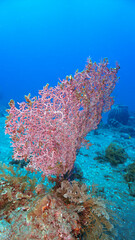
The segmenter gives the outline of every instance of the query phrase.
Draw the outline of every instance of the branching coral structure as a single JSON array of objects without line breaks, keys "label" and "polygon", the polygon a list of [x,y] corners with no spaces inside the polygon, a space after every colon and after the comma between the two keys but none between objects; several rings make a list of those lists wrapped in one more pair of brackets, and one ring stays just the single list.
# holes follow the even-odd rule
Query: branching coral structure
[{"label": "branching coral structure", "polygon": [[85,139],[87,133],[94,129],[96,129],[101,119],[102,112],[109,110],[113,102],[113,98],[110,96],[117,82],[117,74],[119,67],[117,63],[116,68],[108,68],[108,62],[107,58],[98,64],[88,59],[87,65],[82,72],[76,71],[74,77],[68,76],[55,87],[48,87],[48,83],[41,91],[40,89],[38,98],[35,97],[30,100],[30,94],[25,96],[26,102],[19,103],[19,108],[15,107],[15,103],[12,99],[9,104],[11,108],[7,110],[8,114],[6,122],[6,133],[10,135],[14,152],[13,158],[17,160],[25,159],[26,161],[29,160],[28,168],[32,170],[37,170],[42,171],[44,175],[63,175],[72,170],[76,157],[76,151],[80,148],[82,144],[91,145]]}]

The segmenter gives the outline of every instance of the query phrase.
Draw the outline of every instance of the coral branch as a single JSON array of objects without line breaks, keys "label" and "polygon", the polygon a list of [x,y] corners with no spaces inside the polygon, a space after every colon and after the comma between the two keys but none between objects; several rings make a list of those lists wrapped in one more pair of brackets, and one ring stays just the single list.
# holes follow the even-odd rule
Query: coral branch
[{"label": "coral branch", "polygon": [[71,170],[74,164],[76,157],[76,151],[80,148],[82,143],[85,144],[84,136],[86,138],[87,133],[97,127],[101,119],[101,115],[103,111],[108,111],[113,103],[113,99],[110,95],[115,87],[117,80],[117,74],[119,67],[117,64],[116,68],[108,68],[108,60],[104,59],[100,64],[94,63],[89,59],[85,69],[81,72],[76,71],[74,77],[68,76],[54,88],[49,88],[47,84],[43,89],[39,91],[39,97],[37,98],[30,99],[30,94],[25,96],[26,102],[19,103],[19,109],[15,107],[14,100],[9,101],[10,109],[8,111],[9,115],[6,121],[6,131],[10,136],[12,140],[12,144],[14,151],[14,158],[18,160],[25,159],[25,160],[30,159],[29,167],[30,169],[41,170],[46,175],[62,175]]}]

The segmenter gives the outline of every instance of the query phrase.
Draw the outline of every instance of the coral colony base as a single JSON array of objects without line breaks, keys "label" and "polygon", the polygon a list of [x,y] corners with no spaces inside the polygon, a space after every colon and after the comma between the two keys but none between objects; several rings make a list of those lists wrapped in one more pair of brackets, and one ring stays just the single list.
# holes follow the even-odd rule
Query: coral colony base
[{"label": "coral colony base", "polygon": [[[110,109],[113,103],[113,98],[110,96],[118,80],[117,75],[119,67],[118,63],[115,68],[108,68],[108,62],[107,58],[98,64],[88,59],[87,65],[82,72],[76,71],[74,77],[68,76],[55,87],[49,87],[48,84],[40,91],[38,98],[30,98],[30,94],[25,97],[26,102],[19,103],[19,108],[15,107],[14,100],[10,101],[9,106],[5,132],[10,135],[14,152],[13,159],[18,160],[25,160],[27,164],[26,170],[33,172],[42,171],[42,183],[36,184],[36,178],[32,179],[27,175],[21,175],[19,168],[17,174],[11,166],[1,165],[0,170],[2,173],[0,176],[1,180],[0,189],[0,216],[4,218],[9,225],[10,232],[5,233],[5,239],[17,239],[21,240],[26,239],[44,239],[48,240],[59,239],[69,240],[76,239],[113,239],[115,234],[112,222],[112,218],[103,200],[102,200],[93,193],[88,193],[89,188],[84,184],[78,181],[70,181],[77,153],[82,145],[90,146],[91,145],[85,138],[88,132],[96,128],[100,122],[102,112]],[[56,183],[48,192],[44,182],[45,175],[51,181]]]}]

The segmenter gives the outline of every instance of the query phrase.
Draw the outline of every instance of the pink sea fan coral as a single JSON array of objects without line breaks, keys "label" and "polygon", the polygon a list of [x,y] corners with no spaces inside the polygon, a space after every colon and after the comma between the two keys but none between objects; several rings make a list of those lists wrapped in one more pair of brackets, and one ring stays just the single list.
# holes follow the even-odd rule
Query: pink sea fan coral
[{"label": "pink sea fan coral", "polygon": [[110,95],[114,88],[117,81],[117,72],[120,66],[116,65],[116,68],[108,68],[108,62],[107,58],[98,64],[88,59],[88,62],[84,70],[81,72],[76,71],[74,77],[68,76],[55,87],[48,87],[48,83],[41,91],[40,89],[38,98],[30,99],[30,94],[25,96],[26,102],[19,103],[19,108],[15,107],[14,100],[9,101],[10,109],[7,110],[9,114],[6,121],[6,132],[11,136],[14,153],[13,158],[18,160],[25,159],[25,160],[30,159],[29,168],[42,171],[46,175],[62,175],[71,170],[74,164],[76,157],[76,150],[80,148],[82,143],[89,144],[84,138],[90,130],[97,128],[100,121],[102,112],[109,110],[113,103],[113,99]]}]

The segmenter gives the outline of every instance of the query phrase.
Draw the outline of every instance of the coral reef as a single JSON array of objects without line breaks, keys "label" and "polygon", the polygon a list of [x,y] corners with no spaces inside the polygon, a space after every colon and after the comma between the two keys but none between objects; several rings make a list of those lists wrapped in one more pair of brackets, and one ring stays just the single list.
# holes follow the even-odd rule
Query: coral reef
[{"label": "coral reef", "polygon": [[[4,218],[9,224],[7,234],[4,240],[26,240],[30,239],[32,240],[36,239],[57,240],[65,240],[84,239],[113,239],[114,230],[109,212],[103,200],[98,197],[93,197],[92,193],[88,194],[89,189],[86,185],[76,181],[71,181],[65,180],[58,184],[60,187],[55,187],[48,192],[46,190],[43,184],[35,185],[35,179],[31,180],[31,182],[28,176],[21,176],[17,171],[17,176],[12,166],[8,167],[4,164],[0,169],[2,171],[1,178],[5,182],[1,182],[1,187],[0,189],[1,193],[0,202],[1,212],[0,219]],[[6,235],[6,228],[5,233]]]},{"label": "coral reef", "polygon": [[128,158],[128,154],[125,152],[124,148],[123,148],[117,143],[113,142],[105,149],[105,153],[97,152],[98,155],[93,159],[100,161],[98,162],[104,162],[106,161],[111,163],[111,165],[115,165],[124,163],[127,159]]},{"label": "coral reef", "polygon": [[111,163],[113,165],[115,165],[123,163],[127,160],[128,156],[129,155],[125,152],[124,148],[123,148],[118,144],[114,142],[113,142],[106,148],[105,153],[105,159]]},{"label": "coral reef", "polygon": [[34,190],[35,190],[36,182],[36,178],[30,178],[27,173],[27,175],[22,175],[20,172],[20,165],[15,171],[12,165],[6,166],[7,165],[1,163],[0,166],[0,173],[1,171],[0,178],[0,218],[4,218],[2,217],[5,216],[6,220],[10,222],[9,216],[11,212],[21,206],[21,207],[25,206],[28,201],[31,201],[32,197],[36,196],[35,195]]},{"label": "coral reef", "polygon": [[94,129],[96,129],[101,120],[103,111],[108,111],[114,102],[112,97],[110,96],[115,87],[117,80],[117,73],[120,65],[116,64],[116,68],[108,68],[108,60],[106,59],[99,63],[93,62],[88,58],[88,63],[82,72],[76,71],[74,77],[68,76],[55,87],[49,87],[48,83],[43,89],[39,91],[39,96],[31,99],[30,94],[25,97],[26,102],[19,103],[19,108],[15,107],[15,103],[12,99],[9,103],[10,109],[7,109],[8,114],[6,122],[6,133],[10,135],[12,146],[14,151],[13,158],[17,160],[29,160],[28,169],[42,171],[46,176],[53,175],[64,175],[73,168],[76,157],[76,152],[82,145],[86,145],[88,147],[91,145],[85,138],[88,132]]},{"label": "coral reef", "polygon": [[[23,161],[17,170],[17,176],[13,166],[8,167],[4,165],[0,167],[1,174],[0,199],[1,218],[8,222],[8,232],[6,228],[5,230],[4,240],[38,240],[60,240],[89,239],[113,239],[113,229],[112,220],[104,201],[91,193],[87,194],[89,189],[82,182],[83,177],[81,171],[77,172],[75,165],[76,155],[80,148],[85,145],[88,149],[91,144],[85,137],[92,130],[96,129],[102,118],[102,112],[109,111],[114,101],[111,95],[118,79],[117,74],[120,65],[116,64],[116,68],[108,68],[108,62],[107,58],[98,64],[88,59],[87,65],[82,72],[76,71],[74,77],[68,76],[55,87],[49,87],[48,83],[43,89],[39,91],[39,96],[31,99],[30,94],[25,97],[25,102],[19,103],[19,109],[11,99],[9,103],[10,109],[7,109],[8,115],[6,121],[6,128],[5,133],[10,135],[13,151],[13,160]],[[26,170],[34,173],[38,171],[42,172],[42,180],[38,186],[36,178],[30,178],[27,174],[21,175],[19,168],[25,166],[24,160],[26,163]],[[49,181],[55,183],[54,187],[48,191],[46,185],[44,185],[44,179],[47,175]],[[112,146],[109,152],[115,151]],[[11,161],[13,165],[18,162]],[[73,180],[79,178],[80,182]],[[121,154],[118,149],[117,155]]]}]

